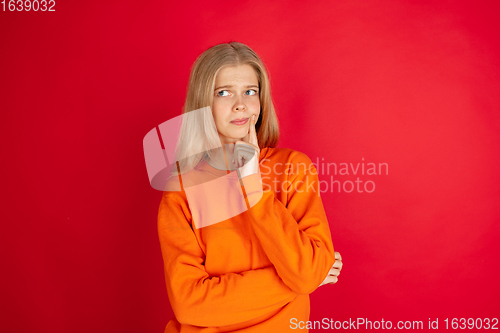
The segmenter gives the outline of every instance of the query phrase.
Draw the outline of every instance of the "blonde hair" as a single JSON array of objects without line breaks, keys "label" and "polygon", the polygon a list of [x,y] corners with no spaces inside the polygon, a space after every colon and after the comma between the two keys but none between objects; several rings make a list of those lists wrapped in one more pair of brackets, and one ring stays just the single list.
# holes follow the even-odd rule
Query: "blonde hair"
[{"label": "blonde hair", "polygon": [[[215,45],[204,52],[196,59],[191,71],[186,99],[183,110],[183,115],[179,138],[176,148],[176,155],[182,173],[187,172],[194,168],[206,155],[211,156],[213,147],[220,146],[220,141],[211,110],[214,96],[215,80],[217,75],[221,68],[240,65],[249,65],[255,70],[259,84],[259,93],[261,112],[258,120],[255,126],[260,149],[267,147],[276,147],[279,139],[279,126],[271,96],[269,78],[265,66],[257,54],[247,45],[237,42],[232,42]],[[190,111],[195,111],[191,117],[187,116]],[[175,167],[173,173],[177,172]]]}]

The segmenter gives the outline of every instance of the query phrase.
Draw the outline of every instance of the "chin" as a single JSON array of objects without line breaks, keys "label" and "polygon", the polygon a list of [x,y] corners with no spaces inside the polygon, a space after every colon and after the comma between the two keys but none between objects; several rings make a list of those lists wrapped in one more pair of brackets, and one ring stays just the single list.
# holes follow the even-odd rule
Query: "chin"
[{"label": "chin", "polygon": [[234,135],[227,136],[228,138],[236,140],[240,140],[246,136],[247,135],[247,131],[242,131],[239,133],[231,133]]}]

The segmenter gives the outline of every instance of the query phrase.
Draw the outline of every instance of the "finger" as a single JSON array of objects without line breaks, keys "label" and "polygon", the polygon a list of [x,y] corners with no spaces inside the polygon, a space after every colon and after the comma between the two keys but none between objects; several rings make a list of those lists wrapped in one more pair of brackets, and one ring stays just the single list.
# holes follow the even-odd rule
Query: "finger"
[{"label": "finger", "polygon": [[336,276],[328,276],[325,280],[325,284],[336,284],[334,283],[338,282],[338,277]]},{"label": "finger", "polygon": [[242,167],[244,164],[244,156],[241,151],[238,151],[238,157],[237,159],[238,163],[238,167]]},{"label": "finger", "polygon": [[331,267],[334,268],[341,269],[343,265],[344,264],[340,261],[335,261],[334,265]]},{"label": "finger", "polygon": [[335,252],[335,259],[338,260],[342,260],[342,258],[339,252]]},{"label": "finger", "polygon": [[341,261],[339,264],[335,264],[331,267],[333,268],[330,268],[330,272],[336,271],[340,271],[342,270],[342,266],[344,266]]},{"label": "finger", "polygon": [[256,133],[255,125],[257,121],[257,116],[253,114],[250,118],[249,123],[249,128],[247,133],[244,138],[241,139],[246,143],[249,143],[255,146],[258,151],[259,149],[258,141]]},{"label": "finger", "polygon": [[249,143],[252,141],[251,132],[252,127],[254,127],[254,115],[251,115],[248,122],[249,127],[247,133],[242,139],[242,141],[247,142],[245,143]]},{"label": "finger", "polygon": [[235,157],[235,161],[237,162],[239,168],[240,167],[241,167],[244,162],[248,159],[248,157],[250,154],[247,149],[249,149],[241,146],[240,146],[236,148],[235,147],[235,152],[233,156]]},{"label": "finger", "polygon": [[250,138],[249,142],[258,147],[258,143],[257,138],[255,126],[257,120],[257,116],[255,115],[252,116],[252,121],[250,122],[250,126],[249,130]]}]

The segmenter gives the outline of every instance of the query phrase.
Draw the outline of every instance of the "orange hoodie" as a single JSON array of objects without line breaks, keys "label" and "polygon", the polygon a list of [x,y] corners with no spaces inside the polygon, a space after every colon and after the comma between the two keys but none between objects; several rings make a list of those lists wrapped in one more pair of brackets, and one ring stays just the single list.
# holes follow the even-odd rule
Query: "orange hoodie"
[{"label": "orange hoodie", "polygon": [[[310,308],[309,295],[321,284],[335,260],[329,226],[319,194],[319,185],[316,170],[310,159],[304,153],[284,148],[263,148],[260,153],[259,160],[263,191],[262,197],[254,206],[240,214],[220,222],[197,229],[193,223],[193,217],[182,182],[184,174],[176,191],[164,191],[160,205],[158,220],[158,230],[164,264],[167,291],[175,316],[166,326],[165,333],[174,332],[276,332],[294,331],[292,323],[309,320]],[[215,169],[204,161],[190,173],[220,177],[229,172]],[[234,172],[227,176],[237,179],[238,175]]]}]

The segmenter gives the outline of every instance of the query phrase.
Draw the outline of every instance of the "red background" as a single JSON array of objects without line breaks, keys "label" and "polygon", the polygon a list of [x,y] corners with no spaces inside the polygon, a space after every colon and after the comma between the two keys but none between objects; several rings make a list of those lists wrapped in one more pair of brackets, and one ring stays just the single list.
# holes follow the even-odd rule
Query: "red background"
[{"label": "red background", "polygon": [[[311,320],[362,318],[373,320],[424,320],[439,318],[442,329],[446,318],[500,317],[499,257],[500,213],[499,141],[500,8],[499,1],[334,1],[296,2],[240,1],[236,2],[202,1],[197,3],[156,1],[56,1],[56,12],[0,12],[0,107],[2,196],[1,201],[1,281],[0,330],[6,332],[161,332],[172,315],[164,283],[163,266],[155,222],[161,193],[149,187],[141,140],[151,128],[179,114],[184,100],[190,67],[200,52],[217,43],[234,40],[249,44],[262,58],[270,71],[273,94],[282,132],[280,145],[304,152],[314,161],[324,158],[324,163],[388,163],[388,175],[358,176],[377,185],[373,193],[327,191],[322,195],[335,247],[343,255],[344,267],[338,285],[322,287],[311,295]],[[355,181],[357,176],[333,175],[334,180]],[[330,182],[330,174],[319,177]]]}]

